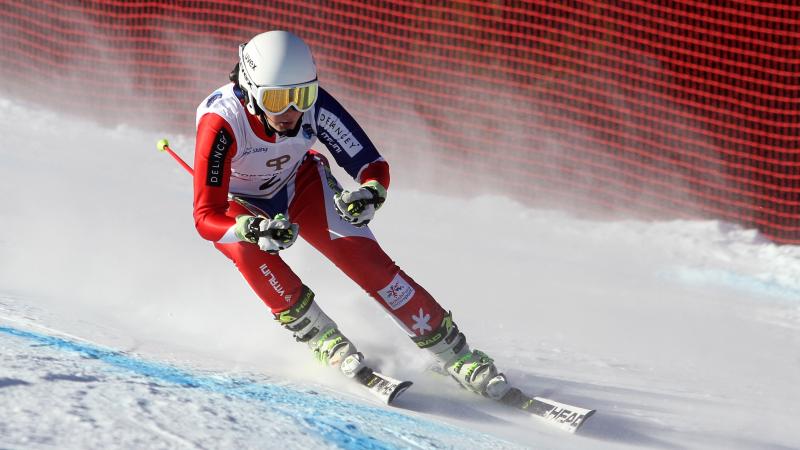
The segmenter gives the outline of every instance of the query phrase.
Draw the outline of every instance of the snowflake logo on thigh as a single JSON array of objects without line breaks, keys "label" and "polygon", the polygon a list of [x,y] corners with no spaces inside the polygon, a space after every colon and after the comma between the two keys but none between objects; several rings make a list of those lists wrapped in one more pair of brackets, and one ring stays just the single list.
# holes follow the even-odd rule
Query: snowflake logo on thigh
[{"label": "snowflake logo on thigh", "polygon": [[425,313],[421,307],[419,310],[419,315],[412,315],[412,319],[414,320],[414,324],[412,326],[412,330],[419,330],[417,334],[422,335],[426,331],[432,330],[432,328],[428,323],[431,317],[430,314]]},{"label": "snowflake logo on thigh", "polygon": [[392,285],[389,288],[388,294],[393,298],[399,298],[402,291],[402,287],[397,283]]}]

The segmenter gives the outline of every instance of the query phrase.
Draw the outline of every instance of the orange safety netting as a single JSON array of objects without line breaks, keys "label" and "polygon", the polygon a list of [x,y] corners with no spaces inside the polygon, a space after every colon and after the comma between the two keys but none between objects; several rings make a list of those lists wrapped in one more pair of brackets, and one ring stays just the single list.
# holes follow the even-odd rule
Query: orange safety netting
[{"label": "orange safety netting", "polygon": [[551,205],[595,206],[655,217],[712,217],[756,227],[777,242],[800,244],[800,8],[794,0],[770,1],[728,0],[709,2],[684,0],[552,1],[468,1],[356,0],[250,2],[246,1],[7,1],[0,3],[0,69],[5,93],[114,121],[123,121],[191,133],[197,103],[223,82],[236,61],[238,44],[269,29],[288,29],[302,36],[314,50],[322,83],[354,113],[393,163],[412,164],[424,158],[452,180],[451,174],[478,186],[507,191],[526,202]]}]

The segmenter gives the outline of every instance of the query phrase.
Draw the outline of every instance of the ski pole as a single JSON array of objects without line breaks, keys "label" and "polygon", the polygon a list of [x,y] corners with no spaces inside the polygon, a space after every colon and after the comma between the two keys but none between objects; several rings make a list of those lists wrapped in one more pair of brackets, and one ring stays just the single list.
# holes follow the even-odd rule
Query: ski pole
[{"label": "ski pole", "polygon": [[157,142],[157,147],[159,151],[166,151],[181,165],[193,176],[194,172],[192,168],[178,155],[170,148],[167,139],[162,139]]},{"label": "ski pole", "polygon": [[[184,168],[193,176],[195,171],[178,155],[171,149],[167,139],[162,139],[157,142],[157,147],[159,151],[166,151]],[[251,204],[242,198],[229,194],[229,198],[240,204],[251,212],[252,214],[269,219],[271,217],[260,209]],[[268,231],[268,233],[272,238],[284,241],[289,238],[295,233],[291,230],[273,229]],[[277,220],[286,220],[286,218],[281,212],[273,218]]]}]

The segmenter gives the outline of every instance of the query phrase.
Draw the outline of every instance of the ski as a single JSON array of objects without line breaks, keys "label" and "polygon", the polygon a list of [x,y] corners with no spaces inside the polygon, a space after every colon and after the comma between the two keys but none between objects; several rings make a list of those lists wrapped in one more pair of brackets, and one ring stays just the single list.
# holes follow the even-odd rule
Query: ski
[{"label": "ski", "polygon": [[366,388],[384,404],[391,405],[397,397],[410,387],[413,383],[410,381],[400,381],[383,374],[379,373],[368,367],[363,367],[354,378],[357,382]]},{"label": "ski", "polygon": [[549,399],[538,397],[531,397],[525,394],[517,388],[512,388],[498,401],[504,404],[527,412],[534,416],[544,420],[548,423],[568,432],[574,433],[579,429],[586,419],[593,415],[595,411],[558,402]]}]

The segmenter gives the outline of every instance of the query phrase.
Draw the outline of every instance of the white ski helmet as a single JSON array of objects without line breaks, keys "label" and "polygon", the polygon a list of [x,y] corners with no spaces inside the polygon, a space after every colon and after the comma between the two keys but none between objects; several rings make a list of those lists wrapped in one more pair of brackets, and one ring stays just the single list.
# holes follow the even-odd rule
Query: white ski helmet
[{"label": "white ski helmet", "polygon": [[[293,105],[299,110],[304,111],[309,109],[316,99],[317,89],[317,71],[310,48],[301,38],[288,31],[276,30],[256,35],[247,43],[239,47],[239,71],[238,82],[246,98],[246,106],[249,112],[255,115],[262,111],[279,114]],[[296,89],[287,89],[281,99],[286,104],[278,107],[279,112],[264,106],[265,92],[298,87],[305,89],[302,93]],[[313,87],[313,92],[309,92],[308,87]]]}]

